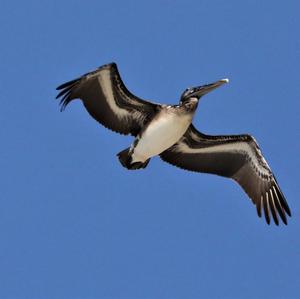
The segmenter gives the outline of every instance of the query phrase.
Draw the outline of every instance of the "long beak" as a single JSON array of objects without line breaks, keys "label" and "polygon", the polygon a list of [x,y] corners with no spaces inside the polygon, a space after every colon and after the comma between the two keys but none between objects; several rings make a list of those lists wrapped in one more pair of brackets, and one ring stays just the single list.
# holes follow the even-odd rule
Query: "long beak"
[{"label": "long beak", "polygon": [[198,97],[202,96],[215,89],[219,87],[224,84],[229,82],[229,79],[225,78],[227,79],[222,79],[213,83],[197,87],[195,87],[193,93],[192,91],[192,95]]}]

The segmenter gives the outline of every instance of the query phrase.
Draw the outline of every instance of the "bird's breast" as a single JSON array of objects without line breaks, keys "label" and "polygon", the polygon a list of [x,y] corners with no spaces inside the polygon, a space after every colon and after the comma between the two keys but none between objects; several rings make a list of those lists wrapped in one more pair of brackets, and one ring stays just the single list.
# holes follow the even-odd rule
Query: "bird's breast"
[{"label": "bird's breast", "polygon": [[159,154],[177,142],[184,134],[191,123],[192,119],[192,115],[187,114],[183,114],[166,111],[161,111],[157,117],[150,122],[140,137],[134,149],[133,154],[133,161],[144,161],[151,157]]}]

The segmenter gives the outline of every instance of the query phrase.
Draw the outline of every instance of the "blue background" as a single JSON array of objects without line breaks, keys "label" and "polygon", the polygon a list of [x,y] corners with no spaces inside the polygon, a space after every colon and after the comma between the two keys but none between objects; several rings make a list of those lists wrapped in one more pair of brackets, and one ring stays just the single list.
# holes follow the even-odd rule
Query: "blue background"
[{"label": "blue background", "polygon": [[[299,1],[35,1],[11,1],[1,0],[0,92],[1,98],[0,121],[1,146],[0,151],[0,298],[283,298],[299,298],[300,283],[299,186],[300,32]],[[133,138],[115,134],[98,125],[86,112],[79,101],[73,102],[64,113],[59,113],[55,87],[101,65],[112,61],[117,62],[122,76],[129,89],[140,97],[166,103],[177,103],[181,92],[187,87],[227,77],[231,80],[229,84],[204,97],[195,116],[195,124],[202,131],[209,134],[251,133],[256,137],[288,200],[293,214],[288,226],[268,226],[258,218],[254,207],[237,184],[225,178],[182,171],[154,158],[145,170],[130,172],[121,167],[115,155],[131,143]]]}]

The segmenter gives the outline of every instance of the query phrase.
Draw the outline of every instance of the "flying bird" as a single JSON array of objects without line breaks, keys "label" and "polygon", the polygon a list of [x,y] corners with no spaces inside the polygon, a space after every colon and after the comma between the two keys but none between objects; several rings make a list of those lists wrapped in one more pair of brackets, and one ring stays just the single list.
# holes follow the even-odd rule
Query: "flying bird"
[{"label": "flying bird", "polygon": [[125,86],[121,78],[116,63],[111,63],[102,66],[76,79],[63,84],[56,88],[60,91],[56,98],[61,98],[60,102],[62,111],[73,99],[81,99],[88,113],[101,124],[107,128],[124,135],[132,134],[135,138],[131,146],[117,154],[121,164],[128,169],[138,169],[145,168],[153,156],[159,155],[162,160],[185,170],[214,174],[235,180],[244,190],[256,206],[259,218],[264,213],[266,221],[269,225],[272,217],[275,224],[278,225],[280,219],[287,225],[287,215],[291,216],[290,209],[278,184],[255,139],[250,135],[208,136],[198,131],[192,123],[200,98],[206,94],[228,82],[228,79],[223,79],[213,83],[186,89],[182,94],[178,105],[170,105],[160,104],[144,100],[132,94]]}]

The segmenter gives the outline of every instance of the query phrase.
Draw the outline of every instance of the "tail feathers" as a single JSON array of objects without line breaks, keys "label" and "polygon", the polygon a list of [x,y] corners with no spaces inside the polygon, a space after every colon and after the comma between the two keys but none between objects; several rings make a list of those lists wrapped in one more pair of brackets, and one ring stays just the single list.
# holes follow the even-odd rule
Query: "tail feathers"
[{"label": "tail feathers", "polygon": [[131,163],[132,158],[131,157],[130,148],[128,148],[118,153],[117,155],[121,164],[125,167],[129,169],[129,167]]},{"label": "tail feathers", "polygon": [[146,168],[150,160],[151,159],[149,159],[144,162],[136,162],[132,163],[132,159],[130,149],[131,148],[127,148],[119,153],[117,155],[122,166],[128,169],[133,170],[137,169]]}]

